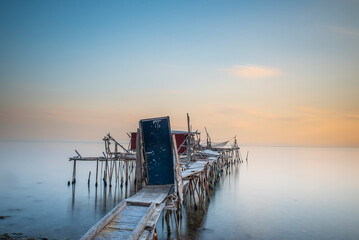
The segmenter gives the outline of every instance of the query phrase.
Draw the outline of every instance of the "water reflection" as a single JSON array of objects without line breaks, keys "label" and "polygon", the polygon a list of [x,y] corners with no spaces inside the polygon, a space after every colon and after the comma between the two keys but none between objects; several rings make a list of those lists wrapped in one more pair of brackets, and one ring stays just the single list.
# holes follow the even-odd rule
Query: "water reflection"
[{"label": "water reflection", "polygon": [[[359,239],[359,176],[359,149],[315,149],[293,148],[252,148],[250,159],[241,164],[231,167],[231,173],[222,177],[211,194],[210,202],[205,203],[206,213],[199,209],[195,210],[192,200],[188,201],[183,211],[183,216],[180,226],[182,239],[354,239]],[[159,239],[177,239],[174,222],[171,222],[172,233],[168,233],[165,225],[157,224]]]},{"label": "water reflection", "polygon": [[[97,186],[91,186],[91,183],[87,187],[87,197],[88,201],[86,204],[92,205],[90,201],[91,201],[93,197],[94,205],[93,203],[95,213],[98,213],[97,210],[100,209],[99,213],[104,215],[115,206],[124,199],[132,196],[135,192],[135,185],[129,181],[128,184],[121,184],[117,181],[110,187],[110,185],[100,184]],[[72,192],[72,196],[71,200],[72,212],[76,212],[76,210],[81,210],[84,204],[83,200],[76,201],[76,193],[77,183],[70,185]],[[129,175],[131,180],[134,176],[134,171]],[[94,189],[93,196],[92,193],[91,188]],[[80,191],[79,194],[83,194]]]},{"label": "water reflection", "polygon": [[[231,168],[231,173],[222,177],[210,194],[210,201],[204,201],[205,214],[201,208],[195,210],[193,200],[188,199],[179,222],[182,239],[354,239],[359,239],[359,149],[315,149],[293,148],[248,148],[251,153],[248,161]],[[97,189],[94,180],[88,185],[88,172],[96,168],[96,163],[79,163],[77,167],[77,181],[75,185],[66,186],[72,175],[72,164],[67,161],[68,156],[72,156],[74,148],[93,156],[103,151],[103,144],[80,144],[26,143],[14,145],[0,142],[0,216],[10,216],[0,220],[0,234],[7,232],[21,232],[30,236],[54,239],[78,239],[94,224],[122,200],[135,193],[133,174],[127,186],[119,181],[105,187],[100,180]],[[159,239],[177,239],[176,225],[173,216],[170,220],[171,233],[169,235],[162,215],[157,225]]]}]

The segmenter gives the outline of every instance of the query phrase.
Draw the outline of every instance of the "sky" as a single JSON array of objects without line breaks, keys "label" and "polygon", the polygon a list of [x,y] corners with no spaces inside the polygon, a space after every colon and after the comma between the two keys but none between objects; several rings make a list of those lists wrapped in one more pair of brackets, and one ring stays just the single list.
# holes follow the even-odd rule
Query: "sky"
[{"label": "sky", "polygon": [[213,140],[221,141],[237,136],[239,144],[359,147],[359,1],[354,0],[296,1],[221,1],[217,0],[199,1],[35,1],[0,0],[0,140],[83,141],[99,141],[108,132],[121,141],[127,141],[126,132],[136,131],[139,119],[166,116],[170,116],[172,129],[186,130],[186,113],[190,113],[192,129],[203,133],[206,126]]}]

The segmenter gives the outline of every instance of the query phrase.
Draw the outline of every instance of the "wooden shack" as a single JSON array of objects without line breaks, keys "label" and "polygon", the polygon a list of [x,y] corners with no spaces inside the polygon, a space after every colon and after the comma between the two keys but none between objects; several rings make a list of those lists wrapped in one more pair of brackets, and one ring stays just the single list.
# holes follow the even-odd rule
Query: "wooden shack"
[{"label": "wooden shack", "polygon": [[[176,138],[176,147],[178,151],[179,154],[184,153],[187,149],[187,141],[188,132],[186,131],[180,131],[172,130],[171,134]],[[130,150],[135,151],[136,151],[136,142],[137,132],[131,132],[130,134],[131,138],[130,143]],[[193,134],[199,134],[197,133],[190,133]]]}]

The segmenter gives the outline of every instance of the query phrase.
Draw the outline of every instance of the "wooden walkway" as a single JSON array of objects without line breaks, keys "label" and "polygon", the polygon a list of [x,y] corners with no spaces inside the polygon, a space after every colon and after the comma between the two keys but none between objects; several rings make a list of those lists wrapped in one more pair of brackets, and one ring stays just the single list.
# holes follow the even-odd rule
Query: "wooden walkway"
[{"label": "wooden walkway", "polygon": [[[156,223],[162,211],[166,211],[165,215],[168,231],[170,233],[170,217],[173,212],[179,240],[180,236],[179,222],[182,205],[191,200],[196,209],[198,201],[205,213],[204,202],[209,201],[209,189],[213,189],[218,178],[225,173],[229,173],[231,164],[240,161],[239,148],[235,139],[234,145],[229,148],[224,148],[228,141],[223,145],[214,145],[218,148],[212,148],[208,132],[207,136],[207,149],[196,147],[195,140],[193,135],[198,133],[190,133],[189,117],[187,113],[188,125],[189,129],[182,144],[187,143],[187,154],[185,163],[179,161],[176,136],[172,135],[169,117],[165,117],[140,120],[136,138],[136,153],[131,153],[109,135],[104,136],[106,151],[103,157],[95,158],[84,158],[76,151],[78,156],[69,159],[74,161],[73,176],[73,185],[76,181],[76,161],[96,161],[96,187],[97,183],[99,162],[105,162],[104,185],[109,181],[111,188],[111,182],[114,171],[117,181],[120,177],[120,171],[126,170],[126,185],[129,178],[128,173],[130,169],[128,162],[131,162],[131,171],[135,162],[136,181],[138,188],[145,183],[148,185],[134,195],[122,201],[87,232],[80,240],[140,239],[144,240],[157,238],[156,229]],[[110,148],[110,141],[116,142],[114,152]],[[126,153],[119,153],[118,147],[122,148]],[[120,166],[122,161],[124,162],[122,170]],[[201,143],[198,138],[198,145]]]},{"label": "wooden walkway", "polygon": [[[172,209],[166,206],[165,200],[172,189],[173,185],[148,185],[132,196],[124,200],[120,203],[88,231],[80,240],[100,240],[123,239],[139,239],[143,240],[152,239],[154,235],[157,221],[161,214],[166,209]],[[225,167],[233,162],[226,156],[222,158],[217,156],[208,156],[207,158],[192,162],[181,173],[184,198],[188,195],[191,200],[191,196],[195,202],[198,200],[203,209],[202,201],[203,203],[205,196],[209,196],[209,186],[213,186],[215,180]]]},{"label": "wooden walkway", "polygon": [[165,205],[163,202],[167,196],[171,187],[170,185],[159,185],[155,186],[149,186],[145,187],[132,197],[124,200],[106,215],[85,234],[80,240],[87,240],[92,239],[96,240],[113,239],[139,239],[143,240],[148,239],[152,239],[156,223]]}]

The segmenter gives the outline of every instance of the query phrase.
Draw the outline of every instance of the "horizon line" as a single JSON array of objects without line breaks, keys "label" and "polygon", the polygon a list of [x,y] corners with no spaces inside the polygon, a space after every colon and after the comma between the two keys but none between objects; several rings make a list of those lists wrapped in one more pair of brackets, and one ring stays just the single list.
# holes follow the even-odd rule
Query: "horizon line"
[{"label": "horizon line", "polygon": [[[359,149],[359,145],[309,145],[297,144],[299,145],[293,144],[276,144],[254,143],[242,142],[238,142],[239,146],[242,147],[276,147],[291,148],[289,147],[298,148],[344,148]],[[53,139],[0,139],[0,142],[6,142],[10,143],[11,142],[32,143],[87,143],[92,144],[103,143],[103,141],[101,140],[77,140],[61,139],[57,140]],[[130,139],[127,140],[129,141],[122,141],[125,139],[121,139],[120,138],[119,143],[124,144],[130,143]]]}]

